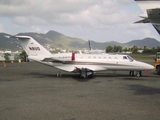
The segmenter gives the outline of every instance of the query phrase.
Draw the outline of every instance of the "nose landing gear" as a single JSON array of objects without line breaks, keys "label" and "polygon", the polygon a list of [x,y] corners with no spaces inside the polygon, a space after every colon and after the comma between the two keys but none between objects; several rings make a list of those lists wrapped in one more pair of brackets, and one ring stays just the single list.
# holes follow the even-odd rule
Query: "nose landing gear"
[{"label": "nose landing gear", "polygon": [[[140,77],[142,76],[142,71],[137,71],[135,75],[135,76]],[[130,71],[129,74],[129,76],[134,76],[134,71]]]}]

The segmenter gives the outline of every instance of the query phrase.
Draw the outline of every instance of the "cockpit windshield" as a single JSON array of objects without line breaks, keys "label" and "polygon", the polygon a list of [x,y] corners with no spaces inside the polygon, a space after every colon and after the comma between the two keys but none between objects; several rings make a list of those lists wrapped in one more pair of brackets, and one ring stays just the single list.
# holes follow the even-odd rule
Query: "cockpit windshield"
[{"label": "cockpit windshield", "polygon": [[134,60],[131,56],[127,56],[130,62],[134,61]]}]

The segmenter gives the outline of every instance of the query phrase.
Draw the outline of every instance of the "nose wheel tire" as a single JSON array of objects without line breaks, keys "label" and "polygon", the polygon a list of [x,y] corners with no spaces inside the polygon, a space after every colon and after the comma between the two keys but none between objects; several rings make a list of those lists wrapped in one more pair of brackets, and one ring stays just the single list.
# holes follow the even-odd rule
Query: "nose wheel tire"
[{"label": "nose wheel tire", "polygon": [[136,74],[137,77],[141,77],[142,76],[142,72],[140,71],[139,70]]},{"label": "nose wheel tire", "polygon": [[134,76],[134,71],[130,71],[129,74],[129,76]]},{"label": "nose wheel tire", "polygon": [[[138,77],[141,77],[142,76],[142,72],[141,71],[137,71],[135,75]],[[134,71],[130,71],[129,74],[129,76],[134,76]]]}]

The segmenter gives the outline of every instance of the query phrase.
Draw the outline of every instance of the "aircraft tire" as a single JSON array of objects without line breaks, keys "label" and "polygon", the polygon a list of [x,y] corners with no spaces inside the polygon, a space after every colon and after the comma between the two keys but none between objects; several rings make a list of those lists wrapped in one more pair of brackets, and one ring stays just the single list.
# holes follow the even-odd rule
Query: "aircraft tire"
[{"label": "aircraft tire", "polygon": [[129,71],[129,76],[134,76],[134,71]]}]

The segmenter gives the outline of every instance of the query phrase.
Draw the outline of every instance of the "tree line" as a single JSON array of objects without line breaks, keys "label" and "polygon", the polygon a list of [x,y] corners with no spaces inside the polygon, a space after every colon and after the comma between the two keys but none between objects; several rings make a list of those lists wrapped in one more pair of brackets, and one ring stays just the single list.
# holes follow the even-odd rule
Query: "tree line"
[{"label": "tree line", "polygon": [[[26,57],[27,59],[27,55],[25,51],[23,51],[19,54],[15,54],[14,57],[15,60],[21,59],[21,60],[26,62],[27,61]],[[10,58],[11,54],[9,53],[4,53],[4,56],[5,62],[9,62],[10,60]]]},{"label": "tree line", "polygon": [[138,48],[140,47],[135,46],[128,48],[127,47],[123,48],[122,46],[107,46],[106,49],[106,53],[111,52],[128,52],[137,53],[135,54],[140,53],[139,51],[141,50],[143,54],[155,54],[156,52],[160,52],[160,46],[159,46],[156,48],[154,47],[150,49],[146,47],[148,46],[144,46],[143,48]]}]

